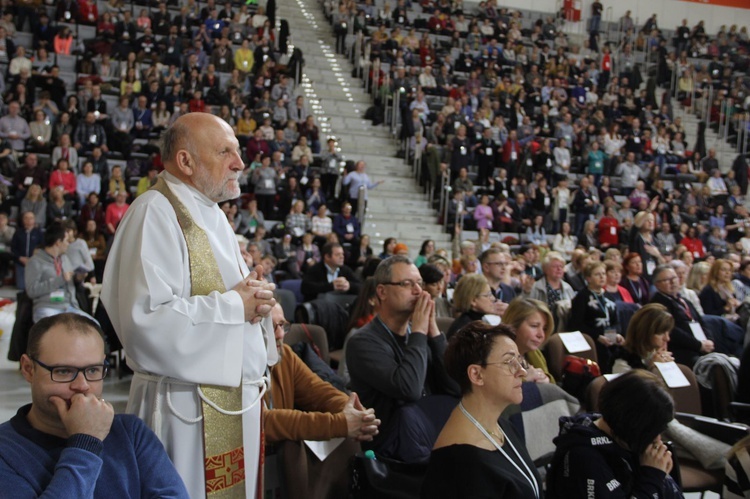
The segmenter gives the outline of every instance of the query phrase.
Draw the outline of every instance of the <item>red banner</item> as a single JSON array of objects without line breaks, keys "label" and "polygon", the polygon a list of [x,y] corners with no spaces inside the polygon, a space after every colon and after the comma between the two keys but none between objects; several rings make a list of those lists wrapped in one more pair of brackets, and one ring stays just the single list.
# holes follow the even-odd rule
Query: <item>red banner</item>
[{"label": "red banner", "polygon": [[750,9],[750,0],[681,0],[687,2],[698,3],[707,5],[716,6],[732,7],[739,8]]}]

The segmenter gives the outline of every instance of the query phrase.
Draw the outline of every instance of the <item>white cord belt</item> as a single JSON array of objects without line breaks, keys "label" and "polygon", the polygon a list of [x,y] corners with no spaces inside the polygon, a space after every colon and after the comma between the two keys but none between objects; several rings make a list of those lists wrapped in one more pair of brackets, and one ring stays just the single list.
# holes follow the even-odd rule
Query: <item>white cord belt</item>
[{"label": "white cord belt", "polygon": [[190,418],[180,413],[174,406],[171,399],[171,389],[171,385],[195,387],[197,395],[201,400],[214,409],[222,414],[232,416],[239,416],[249,411],[262,400],[268,388],[270,381],[269,377],[263,376],[255,380],[243,380],[242,385],[249,385],[258,387],[259,393],[251,403],[240,410],[232,411],[222,408],[204,394],[199,384],[180,380],[168,377],[149,374],[140,372],[135,372],[134,376],[146,381],[157,383],[154,406],[152,413],[153,426],[153,430],[160,438],[161,434],[162,406],[162,400],[161,389],[162,385],[166,385],[166,397],[167,405],[171,413],[180,420],[187,424],[194,424],[200,422],[203,418],[203,414],[193,418]]}]

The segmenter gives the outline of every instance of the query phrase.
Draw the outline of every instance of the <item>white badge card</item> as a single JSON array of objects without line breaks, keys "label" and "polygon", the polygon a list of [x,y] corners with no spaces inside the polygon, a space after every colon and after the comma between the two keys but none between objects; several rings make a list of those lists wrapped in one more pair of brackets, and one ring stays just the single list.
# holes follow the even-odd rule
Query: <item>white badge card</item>
[{"label": "white badge card", "polygon": [[700,323],[696,321],[689,322],[689,325],[692,333],[695,338],[699,341],[706,341],[707,338],[704,332]]},{"label": "white badge card", "polygon": [[57,291],[52,291],[50,294],[50,301],[54,303],[58,303],[66,301],[65,300],[65,292],[62,290],[55,290]]},{"label": "white badge card", "polygon": [[677,388],[689,386],[690,384],[688,380],[675,361],[663,363],[658,362],[654,363],[665,382],[669,388]]},{"label": "white badge card", "polygon": [[574,332],[558,333],[566,349],[570,353],[577,353],[591,350],[590,346],[579,330]]},{"label": "white badge card", "polygon": [[501,320],[500,316],[493,314],[485,314],[482,318],[483,321],[492,326],[497,326],[501,324]]}]

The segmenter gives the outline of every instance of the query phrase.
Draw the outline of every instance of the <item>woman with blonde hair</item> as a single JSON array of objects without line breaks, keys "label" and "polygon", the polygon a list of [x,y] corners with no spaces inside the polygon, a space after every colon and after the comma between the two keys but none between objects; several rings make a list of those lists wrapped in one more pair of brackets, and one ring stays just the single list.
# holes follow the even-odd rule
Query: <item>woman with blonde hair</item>
[{"label": "woman with blonde hair", "polygon": [[627,365],[626,367],[617,361],[614,372],[622,372],[631,368],[637,368],[648,369],[652,367],[654,362],[669,362],[674,360],[672,353],[667,350],[670,337],[670,332],[674,327],[675,321],[665,306],[658,303],[652,303],[646,305],[635,313],[631,318],[625,338],[624,347],[621,358]]},{"label": "woman with blonde hair", "polygon": [[734,286],[732,282],[733,272],[733,267],[731,261],[724,259],[718,259],[711,265],[708,275],[708,282],[699,293],[699,298],[705,314],[722,316],[730,320],[736,320],[737,316],[736,311],[740,304],[735,295]]},{"label": "woman with blonde hair", "polygon": [[636,231],[632,236],[629,246],[630,251],[637,253],[641,256],[643,264],[643,275],[650,283],[653,272],[658,265],[664,263],[664,258],[660,253],[654,240],[655,216],[652,212],[641,211],[635,216],[634,225]]},{"label": "woman with blonde hair", "polygon": [[706,262],[699,262],[692,265],[686,283],[686,287],[698,293],[708,284],[708,276],[711,265]]},{"label": "woman with blonde hair", "polygon": [[457,283],[453,296],[453,313],[456,318],[446,334],[448,338],[463,327],[473,321],[480,320],[495,325],[499,324],[498,301],[493,293],[487,280],[483,275],[474,273],[463,276]]},{"label": "woman with blonde hair", "polygon": [[544,302],[529,298],[519,297],[511,301],[502,318],[504,323],[511,326],[515,330],[516,336],[515,340],[520,355],[524,357],[530,366],[527,370],[526,381],[540,383],[556,382],[549,371],[546,361],[540,349],[552,333],[554,329],[554,317]]}]

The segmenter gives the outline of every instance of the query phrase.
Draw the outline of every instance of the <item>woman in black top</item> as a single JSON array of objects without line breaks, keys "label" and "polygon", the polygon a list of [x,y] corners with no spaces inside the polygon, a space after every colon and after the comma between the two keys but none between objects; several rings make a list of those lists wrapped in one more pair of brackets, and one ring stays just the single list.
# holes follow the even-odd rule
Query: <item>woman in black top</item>
[{"label": "woman in black top", "polygon": [[507,421],[499,419],[501,413],[511,404],[520,404],[523,398],[522,383],[527,364],[518,351],[511,328],[506,325],[491,326],[475,320],[450,339],[445,354],[445,366],[448,373],[461,386],[462,396],[460,404],[451,414],[434,445],[427,474],[423,483],[421,497],[432,499],[501,497],[505,499],[538,499],[543,497],[542,482],[524,444]]},{"label": "woman in black top", "polygon": [[614,358],[618,355],[620,345],[624,342],[624,338],[617,332],[619,325],[616,304],[604,295],[604,288],[606,281],[606,268],[603,262],[594,262],[587,265],[584,271],[584,277],[587,281],[588,287],[580,291],[573,300],[568,328],[571,332],[577,330],[590,336],[596,343],[598,361],[603,373],[611,373]]},{"label": "woman in black top", "polygon": [[632,368],[650,369],[654,362],[669,362],[674,360],[672,353],[668,349],[668,343],[670,339],[670,332],[674,327],[674,319],[665,306],[658,303],[651,303],[636,312],[632,317],[629,323],[621,357]]},{"label": "woman in black top", "polygon": [[629,253],[623,260],[623,267],[625,272],[625,276],[622,280],[621,284],[629,293],[634,303],[644,305],[649,302],[650,296],[650,287],[647,281],[642,277],[643,269],[643,262],[641,256],[637,253]]}]

